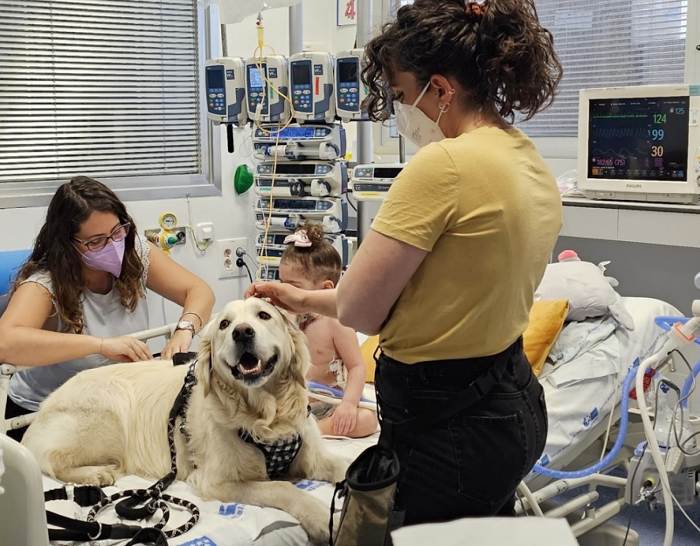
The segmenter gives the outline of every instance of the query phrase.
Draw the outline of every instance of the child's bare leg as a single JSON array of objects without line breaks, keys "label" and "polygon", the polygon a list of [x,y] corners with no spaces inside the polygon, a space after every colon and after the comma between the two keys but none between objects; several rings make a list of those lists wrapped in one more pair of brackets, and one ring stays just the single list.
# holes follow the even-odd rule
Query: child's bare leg
[{"label": "child's bare leg", "polygon": [[334,435],[333,428],[332,420],[330,417],[326,417],[317,421],[318,426],[320,431],[322,435]]},{"label": "child's bare leg", "polygon": [[358,417],[355,428],[350,432],[349,436],[355,438],[366,437],[376,432],[378,426],[378,422],[376,412],[366,408],[359,408],[358,413]]}]

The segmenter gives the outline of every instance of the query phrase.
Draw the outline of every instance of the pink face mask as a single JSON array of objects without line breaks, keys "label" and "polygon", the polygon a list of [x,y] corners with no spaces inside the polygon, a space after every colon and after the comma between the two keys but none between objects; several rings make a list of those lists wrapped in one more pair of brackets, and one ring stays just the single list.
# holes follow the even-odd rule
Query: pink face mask
[{"label": "pink face mask", "polygon": [[88,251],[81,253],[82,260],[87,267],[91,269],[111,273],[114,277],[119,278],[122,270],[122,265],[125,248],[125,239],[117,241],[109,240],[103,249]]}]

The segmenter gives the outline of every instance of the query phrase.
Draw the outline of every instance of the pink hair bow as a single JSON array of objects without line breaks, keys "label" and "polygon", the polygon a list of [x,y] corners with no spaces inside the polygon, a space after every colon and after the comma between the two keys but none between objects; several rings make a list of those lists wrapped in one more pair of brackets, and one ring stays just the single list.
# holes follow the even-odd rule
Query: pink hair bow
[{"label": "pink hair bow", "polygon": [[295,232],[291,234],[286,236],[284,240],[284,244],[289,244],[293,243],[295,247],[300,247],[307,248],[313,246],[307,235],[306,231],[302,229]]}]

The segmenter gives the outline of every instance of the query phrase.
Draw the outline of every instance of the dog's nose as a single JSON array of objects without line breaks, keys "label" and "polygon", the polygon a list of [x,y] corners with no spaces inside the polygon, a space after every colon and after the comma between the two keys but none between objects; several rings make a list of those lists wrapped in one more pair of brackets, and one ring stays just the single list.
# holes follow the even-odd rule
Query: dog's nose
[{"label": "dog's nose", "polygon": [[235,327],[232,334],[234,341],[249,341],[255,337],[255,330],[248,324],[244,323]]}]

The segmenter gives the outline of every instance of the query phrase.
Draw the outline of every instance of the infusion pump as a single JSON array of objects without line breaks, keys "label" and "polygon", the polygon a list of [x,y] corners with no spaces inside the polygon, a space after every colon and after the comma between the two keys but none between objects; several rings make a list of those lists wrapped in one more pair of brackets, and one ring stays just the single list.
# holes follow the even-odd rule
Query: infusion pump
[{"label": "infusion pump", "polygon": [[300,122],[310,121],[333,122],[336,115],[334,91],[334,67],[332,54],[326,52],[303,52],[292,55],[289,59],[289,84],[295,119]]},{"label": "infusion pump", "polygon": [[330,161],[343,158],[346,151],[346,142],[345,129],[339,124],[327,125],[315,123],[308,123],[301,125],[291,125],[279,130],[273,125],[266,127],[256,127],[253,134],[253,144],[256,159],[264,161],[276,156],[279,159],[298,160],[317,159]]},{"label": "infusion pump", "polygon": [[258,165],[255,181],[255,188],[257,193],[262,196],[289,197],[304,197],[308,196],[323,197],[339,197],[347,189],[347,170],[345,162],[304,161],[302,162],[293,162],[277,163],[269,162]]},{"label": "infusion pump", "polygon": [[245,64],[245,76],[247,107],[250,119],[259,122],[285,122],[289,117],[290,110],[288,101],[283,97],[288,95],[288,69],[287,58],[282,55],[270,55],[265,57],[248,59]]},{"label": "infusion pump", "polygon": [[372,164],[358,165],[354,168],[350,182],[350,187],[356,200],[359,201],[379,201],[383,199],[397,176],[402,170],[405,165],[398,163],[396,164]]},{"label": "infusion pump", "polygon": [[362,109],[362,104],[367,95],[367,91],[361,80],[361,76],[363,49],[358,48],[338,54],[335,64],[336,106],[339,117],[344,121],[367,120],[366,112]]},{"label": "infusion pump", "polygon": [[213,121],[221,123],[233,123],[237,125],[243,125],[248,121],[245,92],[244,62],[242,58],[218,58],[205,61],[205,80],[208,118]]}]

